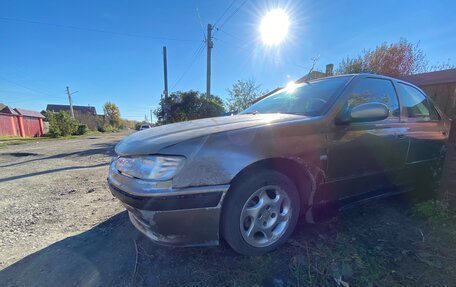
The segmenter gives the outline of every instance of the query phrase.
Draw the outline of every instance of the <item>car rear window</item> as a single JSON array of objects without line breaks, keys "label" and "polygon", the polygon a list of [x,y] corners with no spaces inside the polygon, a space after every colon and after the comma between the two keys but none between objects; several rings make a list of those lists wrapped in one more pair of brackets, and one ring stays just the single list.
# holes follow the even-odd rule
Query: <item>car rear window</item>
[{"label": "car rear window", "polygon": [[398,84],[401,96],[402,104],[407,113],[407,117],[413,119],[424,121],[428,121],[439,120],[440,118],[436,110],[431,103],[422,92],[412,86],[402,83]]}]

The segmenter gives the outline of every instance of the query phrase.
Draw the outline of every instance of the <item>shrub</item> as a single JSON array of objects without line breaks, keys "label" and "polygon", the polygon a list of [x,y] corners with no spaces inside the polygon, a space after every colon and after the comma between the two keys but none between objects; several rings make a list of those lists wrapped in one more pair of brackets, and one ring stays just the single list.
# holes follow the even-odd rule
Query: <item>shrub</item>
[{"label": "shrub", "polygon": [[116,132],[119,130],[111,125],[107,125],[105,128],[105,131],[108,132]]},{"label": "shrub", "polygon": [[105,126],[98,126],[97,129],[98,131],[103,133],[107,131],[106,130]]},{"label": "shrub", "polygon": [[51,136],[55,137],[73,135],[78,129],[78,122],[74,119],[70,117],[69,112],[61,111],[57,113],[51,113],[53,114],[48,113],[49,125],[49,132]]},{"label": "shrub", "polygon": [[142,124],[143,123],[139,122],[137,123],[136,123],[134,128],[136,128],[134,129],[139,131]]},{"label": "shrub", "polygon": [[99,132],[110,132],[108,133],[113,132],[118,132],[119,130],[108,124],[108,125],[99,126],[98,129]]},{"label": "shrub", "polygon": [[75,133],[73,134],[78,135],[82,135],[87,133],[88,131],[88,126],[85,124],[79,124],[77,129]]}]

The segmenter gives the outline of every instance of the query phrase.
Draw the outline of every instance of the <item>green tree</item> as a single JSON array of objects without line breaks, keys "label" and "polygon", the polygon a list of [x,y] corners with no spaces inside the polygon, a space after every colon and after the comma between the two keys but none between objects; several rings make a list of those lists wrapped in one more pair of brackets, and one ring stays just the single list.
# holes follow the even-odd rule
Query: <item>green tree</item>
[{"label": "green tree", "polygon": [[219,116],[226,112],[225,111],[223,101],[220,97],[213,95],[207,96],[204,92],[200,97],[199,118],[201,118]]},{"label": "green tree", "polygon": [[122,125],[122,121],[119,108],[113,103],[111,102],[106,102],[103,107],[106,123],[115,129],[120,128]]},{"label": "green tree", "polygon": [[154,111],[154,113],[158,120],[158,124],[163,124],[184,121],[219,116],[224,112],[223,102],[221,98],[213,95],[207,96],[204,94],[200,94],[196,91],[191,90],[186,92],[176,92],[169,95],[166,99],[162,98],[160,102],[159,108]]},{"label": "green tree", "polygon": [[62,111],[56,113],[48,111],[46,114],[46,118],[49,123],[49,134],[54,137],[65,136],[75,134],[78,130],[78,123],[75,119],[71,118],[68,112]]},{"label": "green tree", "polygon": [[254,101],[262,95],[262,93],[260,90],[260,85],[257,85],[253,79],[251,79],[244,81],[239,80],[233,84],[231,88],[227,90],[230,96],[226,104],[228,110],[233,112],[237,112],[242,111],[249,107]]}]

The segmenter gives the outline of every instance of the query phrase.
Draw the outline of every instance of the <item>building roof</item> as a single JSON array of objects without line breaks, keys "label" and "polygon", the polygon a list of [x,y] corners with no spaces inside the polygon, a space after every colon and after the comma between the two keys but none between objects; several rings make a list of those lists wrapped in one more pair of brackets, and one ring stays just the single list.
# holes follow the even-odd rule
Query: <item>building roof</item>
[{"label": "building roof", "polygon": [[[79,106],[73,105],[73,111],[82,113],[86,113],[94,115],[97,115],[95,107],[89,106]],[[64,111],[70,111],[70,106],[68,105],[62,105],[52,104],[48,104],[46,110],[49,111],[57,112]]]},{"label": "building roof", "polygon": [[5,107],[7,106],[2,103],[0,103],[0,111]]},{"label": "building roof", "polygon": [[14,110],[20,115],[29,117],[44,118],[44,117],[40,112],[28,110],[23,109],[19,108],[15,108]]},{"label": "building roof", "polygon": [[403,80],[409,82],[418,86],[422,86],[435,84],[452,83],[456,82],[456,69],[449,69],[445,70],[431,72],[399,77]]},{"label": "building roof", "polygon": [[304,82],[312,80],[321,78],[326,77],[326,74],[322,72],[318,71],[311,71],[311,72],[295,81],[295,83],[304,83]]},{"label": "building roof", "polygon": [[5,105],[4,106],[1,110],[0,108],[0,113],[15,115],[18,115],[18,113],[13,109]]}]

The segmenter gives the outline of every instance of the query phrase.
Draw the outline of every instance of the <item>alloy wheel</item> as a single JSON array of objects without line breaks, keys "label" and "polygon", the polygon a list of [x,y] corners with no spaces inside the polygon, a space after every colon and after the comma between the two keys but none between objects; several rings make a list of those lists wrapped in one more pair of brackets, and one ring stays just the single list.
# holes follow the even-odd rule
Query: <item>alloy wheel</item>
[{"label": "alloy wheel", "polygon": [[263,247],[268,246],[280,239],[287,229],[292,215],[291,201],[287,193],[281,187],[274,185],[269,185],[261,188],[254,192],[245,203],[240,215],[240,227],[242,236],[247,243],[255,247]]}]

